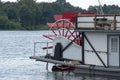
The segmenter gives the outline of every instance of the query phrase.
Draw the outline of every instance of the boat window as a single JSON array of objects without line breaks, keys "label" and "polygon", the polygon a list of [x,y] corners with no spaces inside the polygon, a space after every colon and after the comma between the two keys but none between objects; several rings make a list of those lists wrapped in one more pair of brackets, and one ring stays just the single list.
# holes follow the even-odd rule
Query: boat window
[{"label": "boat window", "polygon": [[118,52],[118,39],[114,37],[112,38],[111,39],[111,52],[115,52],[114,53]]}]

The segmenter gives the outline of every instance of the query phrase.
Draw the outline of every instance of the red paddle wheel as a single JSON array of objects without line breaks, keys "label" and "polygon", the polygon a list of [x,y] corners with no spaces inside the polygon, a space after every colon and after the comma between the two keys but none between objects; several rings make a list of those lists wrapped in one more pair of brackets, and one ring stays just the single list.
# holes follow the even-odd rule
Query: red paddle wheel
[{"label": "red paddle wheel", "polygon": [[76,39],[75,40],[74,42],[79,45],[81,45],[81,41],[80,43],[81,39],[79,36],[77,39],[74,38],[78,37],[76,36],[78,36],[78,32],[75,31],[75,27],[74,23],[75,21],[75,17],[77,14],[78,13],[71,12],[69,13],[64,13],[61,15],[54,15],[55,22],[53,23],[47,23],[47,25],[52,32],[54,34],[50,35],[42,35],[45,37],[51,40],[52,40],[57,36],[62,36],[70,40],[72,40]]}]

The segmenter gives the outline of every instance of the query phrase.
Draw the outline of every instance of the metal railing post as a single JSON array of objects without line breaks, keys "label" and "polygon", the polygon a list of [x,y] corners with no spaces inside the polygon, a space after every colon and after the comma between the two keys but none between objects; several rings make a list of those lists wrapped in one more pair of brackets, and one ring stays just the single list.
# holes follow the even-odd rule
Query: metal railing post
[{"label": "metal railing post", "polygon": [[36,42],[34,44],[34,52],[33,56],[35,56],[35,52]]},{"label": "metal railing post", "polygon": [[47,47],[46,54],[48,54],[48,41],[47,43]]}]

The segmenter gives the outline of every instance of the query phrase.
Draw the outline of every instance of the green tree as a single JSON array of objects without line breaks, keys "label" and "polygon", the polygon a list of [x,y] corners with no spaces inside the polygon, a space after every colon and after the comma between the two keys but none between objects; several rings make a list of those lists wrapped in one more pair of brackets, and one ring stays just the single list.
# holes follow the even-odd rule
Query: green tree
[{"label": "green tree", "polygon": [[35,26],[35,22],[36,10],[36,4],[35,0],[18,0],[19,16],[19,18],[21,23],[23,27],[28,26]]},{"label": "green tree", "polygon": [[17,12],[16,3],[7,2],[4,4],[4,8],[3,9],[6,14],[7,14],[8,18],[8,19],[13,20],[17,20]]},{"label": "green tree", "polygon": [[3,16],[0,16],[0,29],[5,30],[8,28],[9,22],[8,17],[4,15],[5,16],[1,15]]},{"label": "green tree", "polygon": [[[44,2],[40,3],[36,3],[36,0],[17,0],[17,2],[1,2],[1,0],[0,1],[0,29],[3,30],[20,30],[24,29],[28,30],[41,29],[47,29],[45,25],[46,25],[47,22],[54,22],[54,20],[53,15],[58,14],[62,14],[64,12],[94,12],[98,13],[99,11],[99,6],[90,6],[87,10],[77,7],[72,6],[71,4],[66,2],[63,4],[61,3],[60,5],[58,2],[46,3]],[[102,8],[105,14],[119,14],[120,12],[120,7],[117,5],[108,5],[104,4]],[[60,1],[64,1],[66,0],[62,0]]]}]

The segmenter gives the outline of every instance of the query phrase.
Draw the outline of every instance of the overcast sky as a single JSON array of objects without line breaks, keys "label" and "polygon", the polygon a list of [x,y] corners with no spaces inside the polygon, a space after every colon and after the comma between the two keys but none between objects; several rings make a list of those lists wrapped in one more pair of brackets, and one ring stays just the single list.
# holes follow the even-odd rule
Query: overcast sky
[{"label": "overcast sky", "polygon": [[[94,6],[95,5],[99,5],[98,0],[66,0],[66,1],[71,3],[72,5],[82,7],[80,8],[87,9],[90,5]],[[113,5],[111,4],[119,5],[120,7],[120,0],[100,0],[101,4],[104,5],[102,4]],[[37,0],[37,2],[53,2],[57,0],[55,0]],[[0,0],[2,1],[6,1],[15,2],[17,0]]]}]

